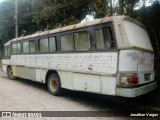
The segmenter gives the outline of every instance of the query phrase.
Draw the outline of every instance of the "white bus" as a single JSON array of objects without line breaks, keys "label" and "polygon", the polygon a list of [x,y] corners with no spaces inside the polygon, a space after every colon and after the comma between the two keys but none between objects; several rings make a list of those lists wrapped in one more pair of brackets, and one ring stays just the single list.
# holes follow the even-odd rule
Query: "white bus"
[{"label": "white bus", "polygon": [[87,22],[64,27],[27,36],[14,39],[5,44],[5,50],[2,62],[3,66],[3,72],[7,73],[10,79],[15,79],[15,77],[23,78],[47,84],[49,92],[54,95],[60,95],[62,88],[77,91],[81,91],[107,95],[127,97],[136,97],[148,93],[157,87],[157,83],[154,79],[154,52],[148,35],[140,22],[129,17],[123,16],[116,16],[114,17],[108,17]]}]

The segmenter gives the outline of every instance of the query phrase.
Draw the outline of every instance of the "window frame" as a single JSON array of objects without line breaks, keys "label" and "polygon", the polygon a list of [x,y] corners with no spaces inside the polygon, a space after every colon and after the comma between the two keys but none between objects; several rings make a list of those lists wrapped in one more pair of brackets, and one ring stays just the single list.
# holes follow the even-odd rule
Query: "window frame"
[{"label": "window frame", "polygon": [[[37,49],[36,48],[36,40],[32,39],[34,40],[29,40],[29,54],[35,54]],[[30,47],[30,43],[33,41],[35,42],[35,52],[31,53]]]},{"label": "window frame", "polygon": [[[9,45],[5,46],[4,47],[3,56],[4,60],[6,58],[10,58],[11,56],[11,46]],[[5,56],[6,49],[5,51],[6,48],[7,50],[7,56]],[[9,53],[10,51],[10,55],[8,55],[8,49],[10,49]]]},{"label": "window frame", "polygon": [[[62,33],[60,33],[60,44],[61,48],[60,46],[61,52],[67,53],[68,52],[78,52],[76,53],[81,52],[87,52],[91,51],[92,43],[91,42],[90,31],[89,27],[85,27],[87,28],[82,28],[75,30],[70,31],[66,31]],[[86,31],[88,36],[89,44],[89,49],[87,50],[75,50],[75,44],[74,34],[80,32],[84,32],[82,31]],[[61,37],[65,35],[67,35],[68,34],[72,34],[73,35],[74,49],[74,50],[64,51],[62,50]]]},{"label": "window frame", "polygon": [[91,48],[91,46],[90,35],[88,31],[88,30],[85,30],[81,31],[80,30],[79,33],[82,32],[86,32],[87,34],[87,39],[89,43],[89,49],[85,50],[76,50],[75,38],[74,40],[75,37],[74,34],[78,33],[78,32],[74,32],[73,35],[74,45],[74,51],[79,52],[83,51],[81,52],[85,51],[89,51]]},{"label": "window frame", "polygon": [[[4,50],[4,57],[8,57],[8,47],[5,47]],[[6,54],[7,54],[7,55],[6,56]]]},{"label": "window frame", "polygon": [[[29,54],[36,54],[37,50],[37,46],[36,43],[37,45],[36,39],[32,39],[28,40],[22,41],[22,54],[26,55]],[[24,43],[27,42],[29,43],[29,52],[28,53],[24,53],[24,49],[23,51],[24,47],[23,49],[23,43]],[[35,42],[35,52],[33,53],[30,52],[30,42],[33,41]]]},{"label": "window frame", "polygon": [[25,54],[29,54],[30,50],[28,53],[24,53],[24,48],[23,44],[26,42],[30,43],[29,42],[27,39],[27,41],[23,41],[22,44],[22,53]]},{"label": "window frame", "polygon": [[[57,45],[56,36],[49,36],[48,38],[49,48],[49,53],[55,53],[57,50]],[[49,38],[54,38],[52,37],[56,38],[54,39],[55,41],[55,51],[51,51],[50,48],[50,39]]]},{"label": "window frame", "polygon": [[[47,37],[42,37],[44,38],[39,38],[38,40],[39,52],[40,53],[49,53],[49,38]],[[40,41],[44,39],[47,39],[48,43],[48,51],[42,52],[40,48]]]},{"label": "window frame", "polygon": [[[62,35],[61,33],[60,38],[61,51],[64,52],[71,52],[75,51],[74,38],[72,31],[71,33],[64,34]],[[73,44],[73,50],[64,50],[66,51],[62,50],[62,41],[61,37],[69,34],[72,34]]]},{"label": "window frame", "polygon": [[[105,23],[93,26],[94,39],[95,43],[95,51],[99,51],[102,52],[105,51],[103,52],[117,51],[117,42],[115,36],[115,32],[113,27],[113,23],[111,22],[107,22],[109,23]],[[95,31],[99,29],[105,28],[108,27],[110,29],[111,37],[112,40],[111,43],[113,42],[113,47],[109,49],[105,48],[106,49],[98,49],[97,47],[96,36]]]},{"label": "window frame", "polygon": [[[22,52],[22,46],[21,41],[19,41],[11,43],[11,55],[20,55]],[[12,48],[13,44],[17,44],[16,47],[17,45],[16,51],[17,52],[13,54],[13,52]],[[20,53],[18,53],[18,44],[20,44]]]},{"label": "window frame", "polygon": [[[43,36],[38,38],[37,39],[38,50],[38,54],[43,54],[52,53],[56,53],[58,51],[57,42],[57,35],[54,34],[54,35]],[[41,39],[45,39],[46,37],[48,40],[47,39],[48,43],[48,49],[49,51],[45,52],[41,52],[40,49],[40,41]],[[56,47],[55,51],[50,51],[49,41],[49,38],[51,38],[54,37],[55,39],[55,49]]]}]

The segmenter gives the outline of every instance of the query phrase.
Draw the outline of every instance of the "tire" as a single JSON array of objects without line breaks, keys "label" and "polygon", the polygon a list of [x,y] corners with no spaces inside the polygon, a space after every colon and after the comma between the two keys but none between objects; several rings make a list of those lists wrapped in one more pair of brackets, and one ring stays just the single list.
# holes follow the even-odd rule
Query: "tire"
[{"label": "tire", "polygon": [[47,85],[49,93],[55,96],[57,96],[61,95],[61,91],[62,91],[60,79],[58,75],[54,73],[50,75],[47,82]]},{"label": "tire", "polygon": [[7,72],[9,79],[13,80],[17,78],[14,76],[13,75],[13,71],[11,67],[9,67],[7,71]]}]

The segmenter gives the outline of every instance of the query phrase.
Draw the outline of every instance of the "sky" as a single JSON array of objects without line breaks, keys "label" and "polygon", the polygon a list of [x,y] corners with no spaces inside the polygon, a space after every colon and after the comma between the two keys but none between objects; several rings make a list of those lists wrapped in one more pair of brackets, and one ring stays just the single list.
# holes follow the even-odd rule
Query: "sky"
[{"label": "sky", "polygon": [[0,2],[3,2],[5,0],[0,0]]}]

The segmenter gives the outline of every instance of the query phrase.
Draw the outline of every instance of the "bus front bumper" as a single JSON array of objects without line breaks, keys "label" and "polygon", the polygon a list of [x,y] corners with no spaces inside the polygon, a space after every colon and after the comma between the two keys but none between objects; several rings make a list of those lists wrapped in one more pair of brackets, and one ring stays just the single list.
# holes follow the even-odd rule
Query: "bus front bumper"
[{"label": "bus front bumper", "polygon": [[135,88],[123,88],[117,87],[116,90],[116,94],[117,96],[128,97],[132,98],[135,97],[145,94],[153,90],[157,87],[157,82],[156,81],[147,85]]}]

